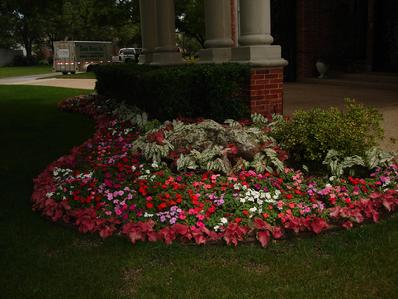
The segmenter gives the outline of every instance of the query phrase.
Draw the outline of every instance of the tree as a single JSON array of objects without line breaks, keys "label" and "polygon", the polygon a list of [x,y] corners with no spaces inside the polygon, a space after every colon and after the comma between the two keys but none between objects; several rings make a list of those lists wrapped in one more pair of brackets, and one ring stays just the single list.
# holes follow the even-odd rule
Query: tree
[{"label": "tree", "polygon": [[204,9],[204,0],[182,0],[180,1],[176,1],[176,27],[178,31],[184,33],[188,37],[193,38],[200,44],[202,48],[204,47],[205,39]]},{"label": "tree", "polygon": [[126,44],[137,40],[139,36],[139,11],[138,0],[121,0],[117,1],[113,0],[64,0],[62,4],[60,13],[52,13],[53,17],[49,18],[47,29],[47,35],[50,40],[111,40],[122,44]]},{"label": "tree", "polygon": [[15,43],[19,43],[25,46],[28,59],[32,58],[32,52],[33,44],[41,39],[43,31],[44,20],[45,18],[43,7],[45,7],[50,0],[2,0],[4,1],[2,5],[3,14],[9,23],[12,38]]},{"label": "tree", "polygon": [[0,48],[4,48],[8,49],[12,48],[16,46],[16,43],[13,32],[13,19],[8,13],[5,2],[1,2],[0,5]]},{"label": "tree", "polygon": [[0,5],[0,46],[7,47],[21,43],[26,49],[28,58],[32,57],[33,45],[39,46],[44,43],[52,47],[55,40],[110,40],[118,43],[123,46],[136,43],[140,40],[139,25],[139,7],[138,0],[1,0]]}]

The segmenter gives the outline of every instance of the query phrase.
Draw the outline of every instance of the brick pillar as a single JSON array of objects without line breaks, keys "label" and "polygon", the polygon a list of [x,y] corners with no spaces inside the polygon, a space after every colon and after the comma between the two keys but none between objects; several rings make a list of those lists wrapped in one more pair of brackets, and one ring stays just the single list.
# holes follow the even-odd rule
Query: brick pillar
[{"label": "brick pillar", "polygon": [[251,113],[257,113],[265,115],[274,113],[283,114],[283,67],[275,67],[271,68],[267,67],[253,67],[251,71],[250,85],[249,89],[250,97],[250,109]]}]

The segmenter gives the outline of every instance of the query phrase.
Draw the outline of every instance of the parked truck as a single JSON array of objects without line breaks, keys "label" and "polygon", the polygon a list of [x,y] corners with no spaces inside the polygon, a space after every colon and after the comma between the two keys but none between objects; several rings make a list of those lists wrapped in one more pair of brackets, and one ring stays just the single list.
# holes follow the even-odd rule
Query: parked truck
[{"label": "parked truck", "polygon": [[112,43],[103,41],[58,41],[54,43],[54,54],[53,67],[54,71],[66,74],[69,72],[73,74],[78,71],[91,71],[94,66],[98,64],[108,63],[112,63]]}]

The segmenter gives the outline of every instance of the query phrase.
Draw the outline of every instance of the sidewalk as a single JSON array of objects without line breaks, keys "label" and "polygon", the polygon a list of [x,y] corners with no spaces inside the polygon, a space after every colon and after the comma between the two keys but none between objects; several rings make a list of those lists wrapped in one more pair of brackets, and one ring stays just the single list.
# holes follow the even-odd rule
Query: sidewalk
[{"label": "sidewalk", "polygon": [[24,84],[30,85],[45,86],[72,88],[81,89],[94,90],[96,81],[96,79],[65,79],[52,78],[48,79],[42,79],[29,82]]},{"label": "sidewalk", "polygon": [[14,77],[0,79],[0,85],[4,84],[5,85],[28,85],[47,86],[82,89],[94,90],[96,79],[66,79],[52,78],[56,75],[61,73],[50,73],[48,74],[32,75],[28,76]]}]

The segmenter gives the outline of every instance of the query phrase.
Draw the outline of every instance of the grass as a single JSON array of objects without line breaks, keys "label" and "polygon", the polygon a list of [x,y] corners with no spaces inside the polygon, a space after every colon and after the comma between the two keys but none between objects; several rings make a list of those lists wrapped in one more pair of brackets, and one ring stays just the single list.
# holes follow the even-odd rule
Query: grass
[{"label": "grass", "polygon": [[9,67],[0,67],[0,78],[14,77],[21,76],[25,76],[43,74],[51,73],[52,71],[52,66],[50,65],[39,65],[37,66],[31,66]]},{"label": "grass", "polygon": [[197,247],[188,245],[139,244],[132,246],[125,238],[113,237],[104,241],[93,235],[82,235],[70,228],[52,223],[32,212],[29,199],[32,191],[32,179],[48,164],[88,138],[93,132],[92,123],[81,115],[60,112],[56,108],[56,103],[63,98],[88,92],[79,90],[30,86],[0,86],[0,133],[2,144],[0,151],[0,234],[0,268],[4,270],[0,278],[0,298],[222,298],[396,298],[398,291],[398,217],[394,216],[378,224],[362,226],[351,231],[341,231],[319,236],[278,242],[265,249],[253,244],[242,245],[237,248],[222,246]]}]

